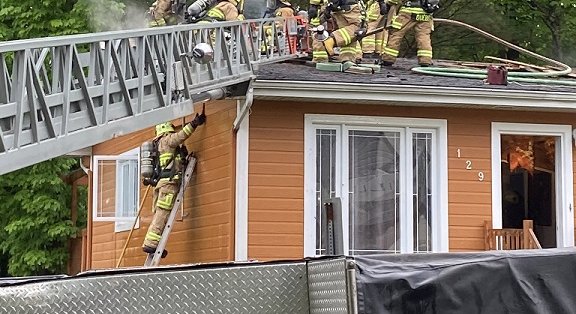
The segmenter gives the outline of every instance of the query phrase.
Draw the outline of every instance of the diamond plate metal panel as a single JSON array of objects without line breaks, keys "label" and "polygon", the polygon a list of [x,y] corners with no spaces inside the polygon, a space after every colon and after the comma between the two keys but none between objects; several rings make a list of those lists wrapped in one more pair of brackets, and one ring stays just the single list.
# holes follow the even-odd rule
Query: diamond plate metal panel
[{"label": "diamond plate metal panel", "polygon": [[310,314],[328,313],[333,314],[347,314],[348,312],[346,269],[346,258],[341,259],[318,261],[313,261],[309,262],[308,269],[309,292],[310,306]]},{"label": "diamond plate metal panel", "polygon": [[126,273],[43,282],[11,287],[0,288],[0,313],[194,313],[309,313],[306,270],[306,263],[302,263],[221,267],[208,269],[169,270],[160,272]]}]

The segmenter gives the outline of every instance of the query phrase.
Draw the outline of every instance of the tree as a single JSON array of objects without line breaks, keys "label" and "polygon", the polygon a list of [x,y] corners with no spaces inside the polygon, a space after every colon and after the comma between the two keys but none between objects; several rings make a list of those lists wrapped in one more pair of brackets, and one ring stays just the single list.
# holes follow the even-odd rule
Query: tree
[{"label": "tree", "polygon": [[[70,218],[70,208],[71,190],[70,186],[63,182],[60,177],[78,165],[76,160],[68,158],[57,158],[0,176],[0,252],[9,257],[7,268],[9,274],[15,276],[39,275],[54,274],[64,272],[68,256],[67,245],[70,238],[75,237],[82,226],[73,224]],[[86,203],[84,198],[79,207],[85,214]]]},{"label": "tree", "polygon": [[88,31],[88,27],[84,13],[73,9],[77,1],[67,0],[3,0],[2,8],[0,8],[0,41],[31,38],[42,37],[54,35],[61,35],[74,34]]},{"label": "tree", "polygon": [[574,24],[576,21],[576,0],[555,1],[545,0],[492,0],[496,7],[501,13],[518,22],[519,26],[532,30],[538,35],[536,39],[540,39],[534,44],[545,44],[537,47],[547,53],[553,58],[560,60],[565,60],[565,47],[572,47],[565,44],[567,40],[571,42],[575,31]]},{"label": "tree", "polygon": [[0,41],[43,37],[113,30],[118,30],[145,26],[143,20],[145,11],[153,1],[121,0],[2,0],[0,11]]},{"label": "tree", "polygon": [[[77,225],[73,225],[70,219],[70,187],[61,181],[59,176],[69,171],[76,165],[76,161],[64,158],[58,158],[0,176],[0,276],[12,275],[17,276],[61,273],[66,265],[68,240],[77,235],[78,229],[85,225],[85,219],[79,219]],[[83,33],[97,30],[102,24],[90,24],[88,18],[95,9],[108,6],[111,19],[119,19],[124,5],[112,0],[3,0],[0,10],[0,41]],[[85,198],[80,197],[79,210],[85,210]],[[86,214],[78,213],[81,218]]]}]

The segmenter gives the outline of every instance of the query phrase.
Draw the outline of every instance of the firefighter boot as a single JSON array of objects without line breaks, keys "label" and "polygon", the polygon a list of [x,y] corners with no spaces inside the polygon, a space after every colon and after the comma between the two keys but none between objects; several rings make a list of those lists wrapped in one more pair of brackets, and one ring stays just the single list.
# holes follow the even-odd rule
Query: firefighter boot
[{"label": "firefighter boot", "polygon": [[[154,213],[152,221],[146,234],[142,248],[145,253],[152,254],[155,252],[159,242],[160,242],[163,231],[169,217],[170,211],[162,209],[157,209]],[[163,252],[162,256],[168,253],[167,252]]]},{"label": "firefighter boot", "polygon": [[[143,246],[143,251],[148,254],[154,254],[156,250],[156,248],[154,248],[147,246]],[[162,253],[161,258],[165,258],[168,254],[168,251],[164,249]]]},{"label": "firefighter boot", "polygon": [[329,56],[333,56],[334,54],[334,48],[336,43],[334,38],[332,37],[328,37],[327,39],[323,41],[323,44]]}]

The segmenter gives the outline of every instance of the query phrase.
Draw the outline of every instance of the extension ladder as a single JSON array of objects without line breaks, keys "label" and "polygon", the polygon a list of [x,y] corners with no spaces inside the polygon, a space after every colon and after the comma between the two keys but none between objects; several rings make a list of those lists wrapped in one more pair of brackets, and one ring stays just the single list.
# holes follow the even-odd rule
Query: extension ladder
[{"label": "extension ladder", "polygon": [[160,240],[154,254],[148,254],[147,258],[144,264],[144,267],[153,267],[158,266],[164,250],[166,246],[169,235],[173,226],[173,223],[177,213],[178,209],[181,205],[184,195],[185,190],[195,169],[196,164],[197,160],[191,153],[187,158],[187,164],[178,194],[170,214],[168,218]]}]

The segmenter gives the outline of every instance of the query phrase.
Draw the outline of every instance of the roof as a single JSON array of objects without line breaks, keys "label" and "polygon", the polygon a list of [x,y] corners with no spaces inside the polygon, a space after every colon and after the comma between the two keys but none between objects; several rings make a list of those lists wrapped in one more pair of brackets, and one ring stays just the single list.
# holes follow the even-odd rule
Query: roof
[{"label": "roof", "polygon": [[270,64],[256,70],[255,97],[263,99],[289,98],[339,102],[369,103],[387,101],[427,104],[458,105],[489,105],[499,107],[518,107],[549,111],[576,110],[576,87],[554,85],[511,82],[507,85],[489,85],[478,79],[446,77],[418,74],[410,70],[418,66],[416,60],[406,59],[399,59],[394,66],[382,68],[380,72],[372,74],[358,74],[320,71],[302,61]]},{"label": "roof", "polygon": [[337,72],[329,72],[316,70],[314,66],[294,62],[290,63],[282,63],[272,64],[257,70],[258,79],[267,80],[294,80],[328,82],[339,82],[392,85],[438,86],[469,88],[501,89],[508,90],[523,90],[557,92],[567,92],[576,93],[576,87],[541,84],[528,84],[513,82],[509,82],[508,86],[498,85],[489,85],[484,83],[483,80],[462,78],[444,77],[419,74],[411,71],[411,69],[418,66],[417,61],[412,59],[399,59],[392,67],[382,67],[381,71],[373,74],[356,74]]}]

